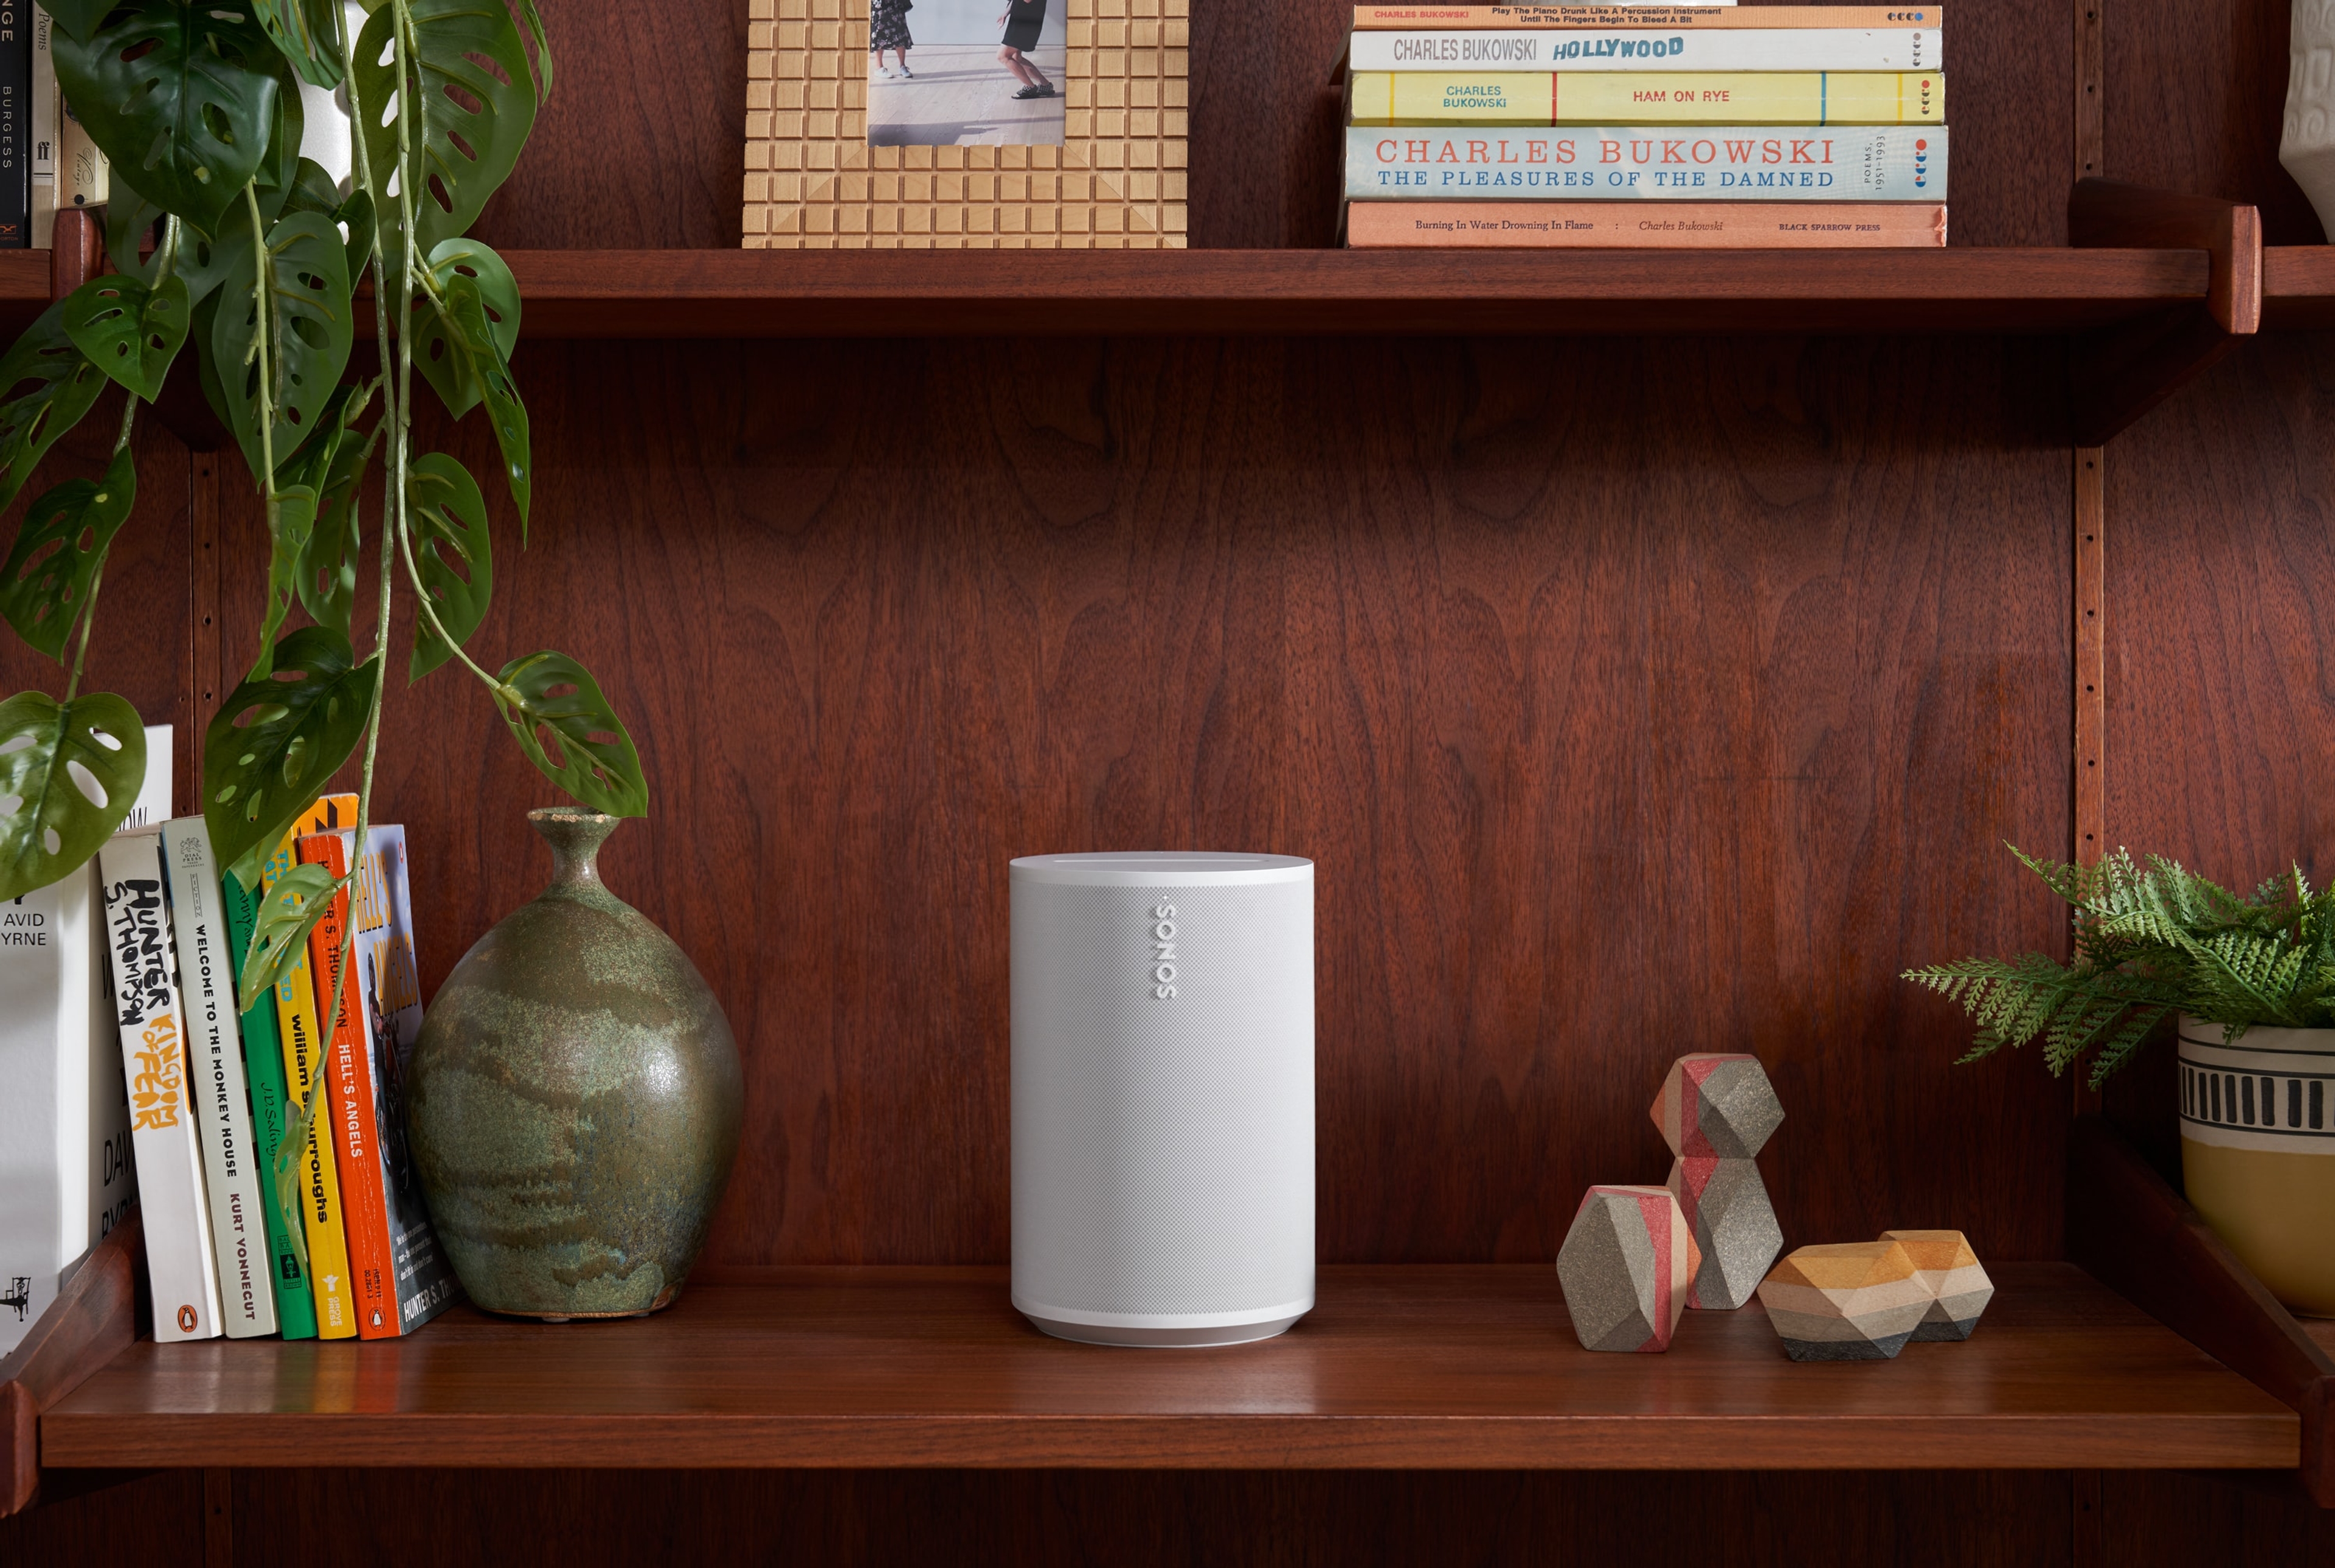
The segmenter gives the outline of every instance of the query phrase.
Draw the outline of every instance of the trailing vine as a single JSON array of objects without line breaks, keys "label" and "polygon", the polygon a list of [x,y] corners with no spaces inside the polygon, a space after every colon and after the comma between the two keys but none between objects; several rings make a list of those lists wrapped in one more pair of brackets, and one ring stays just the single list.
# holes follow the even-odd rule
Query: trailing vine
[{"label": "trailing vine", "polygon": [[[552,82],[552,54],[533,0],[366,0],[355,36],[340,0],[51,0],[54,59],[63,93],[112,165],[106,250],[116,266],[49,308],[0,361],[0,507],[14,500],[53,446],[115,384],[126,398],[111,463],[100,480],[66,479],[35,498],[0,575],[0,613],[31,646],[71,665],[62,701],[31,691],[0,702],[0,898],[15,898],[81,867],[128,816],[145,770],[140,716],[121,696],[80,691],[107,554],[136,500],[132,427],[190,340],[202,392],[243,452],[264,506],[270,547],[261,638],[248,673],[208,721],[203,744],[202,805],[217,859],[257,897],[266,860],[299,816],[353,758],[360,760],[357,836],[370,828],[399,569],[416,598],[408,682],[453,661],[484,687],[521,750],[552,783],[596,811],[644,815],[647,789],[634,744],[587,670],[557,650],[527,652],[491,673],[467,648],[486,615],[492,583],[489,509],[477,479],[451,453],[412,451],[417,334],[423,378],[454,420],[484,407],[523,538],[533,498],[529,425],[509,362],[519,331],[520,295],[507,263],[465,232],[513,169]],[[237,981],[241,997],[258,996],[282,978],[361,860],[344,876],[298,865],[273,881]],[[344,182],[302,156],[302,82],[346,92],[354,170]],[[278,1202],[290,1213],[314,1090],[290,1118],[274,1168]],[[350,379],[358,292],[370,277],[381,373]],[[358,657],[355,588],[368,547],[377,571],[371,646]],[[360,497],[368,469],[383,450],[379,521],[368,529]],[[344,944],[325,1019],[338,1016],[352,950]]]}]

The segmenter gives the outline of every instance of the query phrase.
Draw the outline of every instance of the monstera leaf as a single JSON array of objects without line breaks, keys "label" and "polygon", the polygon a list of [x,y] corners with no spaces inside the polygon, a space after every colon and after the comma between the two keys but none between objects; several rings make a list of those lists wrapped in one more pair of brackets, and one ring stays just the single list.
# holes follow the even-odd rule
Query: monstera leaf
[{"label": "monstera leaf", "polygon": [[247,889],[257,890],[264,857],[354,750],[362,734],[380,672],[377,659],[356,663],[347,637],[329,628],[305,625],[286,634],[273,651],[269,673],[247,678],[228,696],[207,730],[204,750],[205,814],[217,855]]},{"label": "monstera leaf", "polygon": [[313,620],[347,634],[351,624],[362,533],[361,503],[363,484],[368,468],[371,445],[361,431],[346,428],[333,440],[330,460],[322,477],[315,523],[297,566],[298,588],[304,605]]},{"label": "monstera leaf", "polygon": [[113,275],[90,279],[64,301],[62,321],[65,332],[91,362],[138,397],[150,402],[159,396],[169,369],[188,334],[191,307],[185,282],[174,274],[152,287],[132,276]]},{"label": "monstera leaf", "polygon": [[464,237],[443,242],[431,251],[426,267],[438,297],[447,299],[458,283],[468,285],[480,305],[489,331],[475,335],[470,324],[451,309],[441,310],[425,299],[416,305],[414,362],[428,379],[451,416],[460,419],[481,400],[480,363],[499,361],[506,367],[518,338],[521,311],[520,293],[506,262],[484,243]]},{"label": "monstera leaf", "polygon": [[531,440],[529,421],[499,340],[500,324],[489,317],[478,278],[458,273],[447,278],[442,289],[443,305],[429,310],[436,329],[422,344],[425,371],[457,418],[475,402],[484,402],[500,450],[504,476],[520,516],[524,538],[531,501]]},{"label": "monstera leaf", "polygon": [[252,0],[259,20],[297,73],[314,86],[330,91],[342,82],[337,24],[338,0]]},{"label": "monstera leaf", "polygon": [[215,236],[223,216],[260,166],[277,122],[282,57],[257,22],[240,5],[144,0],[144,4],[109,9],[83,38],[61,24],[52,44],[60,87],[86,128],[136,190]]},{"label": "monstera leaf", "polygon": [[252,938],[237,981],[238,996],[264,996],[276,985],[306,946],[308,935],[330,911],[332,897],[339,883],[323,865],[302,862],[278,876],[257,901]]},{"label": "monstera leaf", "polygon": [[127,700],[111,693],[85,693],[63,705],[40,692],[25,692],[0,703],[0,900],[12,900],[53,882],[86,862],[127,818],[145,778],[146,747],[140,719]]},{"label": "monstera leaf", "polygon": [[105,386],[107,378],[79,349],[63,325],[63,301],[50,305],[0,361],[0,508],[13,500],[50,446],[81,421]]},{"label": "monstera leaf", "polygon": [[75,41],[85,41],[107,15],[118,7],[121,0],[55,0],[54,4],[44,4],[44,7],[50,15],[58,32]]},{"label": "monstera leaf", "polygon": [[[412,91],[401,92],[397,61],[386,59],[395,22],[394,8],[384,6],[370,15],[355,45],[353,69],[366,111],[357,131],[365,140],[371,165],[386,188],[390,171],[398,169],[398,121],[409,102],[420,105],[419,176],[412,191],[420,255],[469,229],[495,189],[509,177],[534,121],[539,97],[521,36],[501,0],[414,0],[410,7],[420,58],[405,62]],[[383,106],[399,103],[399,115],[383,123]],[[394,211],[379,215],[386,227],[400,227]]]},{"label": "monstera leaf", "polygon": [[[106,251],[117,273],[137,276],[149,283],[159,267],[160,237],[154,233],[156,222],[166,215],[159,206],[137,192],[117,170],[110,176],[110,198],[104,222]],[[157,245],[152,260],[141,256],[141,247],[151,237]]]},{"label": "monstera leaf", "polygon": [[[279,56],[276,61],[278,91],[267,148],[253,177],[254,192],[265,220],[272,222],[283,210],[304,163],[299,152],[305,134],[305,112],[296,75]],[[224,221],[232,223],[236,215],[231,212]]]},{"label": "monstera leaf", "polygon": [[373,208],[370,197],[360,189],[343,198],[328,171],[312,160],[302,159],[284,207],[284,211],[317,211],[348,230],[344,248],[347,276],[353,282],[361,277],[370,258],[373,229]]},{"label": "monstera leaf", "polygon": [[129,515],[136,497],[134,452],[125,446],[99,480],[75,479],[56,486],[33,501],[0,576],[0,611],[27,644],[62,662],[65,642],[111,540]]},{"label": "monstera leaf", "polygon": [[557,786],[594,810],[615,816],[645,816],[648,791],[635,747],[591,674],[579,663],[558,652],[546,650],[514,660],[501,671],[496,701],[511,732],[535,766]]},{"label": "monstera leaf", "polygon": [[309,547],[318,505],[317,493],[308,486],[279,482],[267,518],[272,541],[266,587],[266,604],[261,630],[259,654],[247,681],[272,675],[276,634],[298,595],[297,573],[300,562]]},{"label": "monstera leaf", "polygon": [[408,512],[421,587],[444,636],[439,635],[427,620],[418,617],[408,680],[416,682],[445,662],[475,631],[487,615],[492,585],[491,545],[484,500],[476,481],[457,460],[442,453],[430,453],[412,462],[408,474]]},{"label": "monstera leaf", "polygon": [[538,83],[538,106],[548,102],[551,95],[553,80],[553,62],[545,28],[533,0],[518,0],[517,7],[535,45]]},{"label": "monstera leaf", "polygon": [[260,305],[255,295],[255,279],[261,283],[268,312],[269,388],[275,406],[272,434],[273,460],[281,468],[325,421],[324,416],[349,358],[354,334],[342,238],[327,216],[298,210],[285,215],[267,234],[266,268],[255,267],[252,236],[231,228],[220,243],[231,252],[227,279],[221,286],[211,336],[213,356],[227,406],[226,417],[255,473],[264,472],[258,412],[261,366],[256,355]]}]

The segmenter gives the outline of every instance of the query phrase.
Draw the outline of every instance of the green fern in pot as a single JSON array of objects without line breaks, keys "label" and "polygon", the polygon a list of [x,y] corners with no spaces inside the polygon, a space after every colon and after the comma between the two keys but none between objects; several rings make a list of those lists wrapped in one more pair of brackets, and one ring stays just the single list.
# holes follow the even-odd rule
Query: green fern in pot
[{"label": "green fern in pot", "polygon": [[2300,1312],[2335,1316],[2335,891],[2313,891],[2298,865],[2243,896],[2158,856],[2139,863],[2122,849],[2091,867],[2040,860],[2012,851],[2074,909],[2074,958],[2065,964],[2039,953],[2009,960],[1982,957],[1910,971],[1904,976],[1962,1004],[1979,1028],[1967,1060],[2040,1039],[2054,1074],[2088,1056],[2093,1088],[2127,1062],[2168,1019],[2177,1019],[2179,1109],[2186,1195],[2277,1297]]}]

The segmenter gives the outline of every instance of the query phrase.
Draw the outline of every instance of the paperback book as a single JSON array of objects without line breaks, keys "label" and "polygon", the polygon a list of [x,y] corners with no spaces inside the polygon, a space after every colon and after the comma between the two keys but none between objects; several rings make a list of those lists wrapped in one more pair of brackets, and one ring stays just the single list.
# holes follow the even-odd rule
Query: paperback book
[{"label": "paperback book", "polygon": [[[348,927],[354,923],[353,967],[331,1029],[333,1123],[361,1338],[386,1338],[408,1332],[441,1311],[453,1299],[454,1277],[430,1224],[403,1135],[402,1073],[419,1031],[421,1011],[412,946],[402,828],[371,828],[351,894],[339,894],[311,936],[311,963],[321,1009],[330,1007]],[[305,837],[297,846],[301,861],[321,865],[336,878],[345,874],[354,833],[343,831]]]},{"label": "paperback book", "polygon": [[1751,125],[1943,124],[1945,81],[1942,73],[1507,73],[1356,72],[1350,78],[1349,123],[1360,126],[1448,125],[1671,124],[1681,123]]},{"label": "paperback book", "polygon": [[[1914,72],[1941,70],[1944,63],[1937,28],[1864,28],[1838,25],[1801,27],[1769,26],[1676,30],[1650,27],[1633,18],[1630,25],[1582,29],[1356,31],[1351,37],[1347,63],[1350,71],[1413,72],[1450,68],[1584,72],[1778,71]],[[1722,15],[1765,18],[1774,8],[1761,6]]]},{"label": "paperback book", "polygon": [[[320,1108],[310,1119],[305,1147],[299,1153],[303,1204],[301,1215],[318,1337],[326,1340],[354,1337],[359,1329],[344,1223],[338,1166],[334,1155],[329,1114]],[[312,1094],[328,1107],[330,1094],[308,953],[293,953],[276,989],[275,1002],[288,1102],[296,1105]],[[358,802],[352,793],[321,797],[279,843],[263,868],[262,903],[274,895],[276,883],[296,865],[298,837],[354,823]]]},{"label": "paperback book", "polygon": [[1347,209],[1347,245],[1355,247],[1452,248],[1742,248],[1939,247],[1947,242],[1947,209],[1943,205],[1907,203],[1568,203],[1431,201],[1428,202],[1354,202]]},{"label": "paperback book", "polygon": [[1496,199],[1912,201],[1943,201],[1947,196],[1948,131],[1943,127],[1860,128],[1716,126],[1678,131],[1643,127],[1557,128],[1545,132],[1348,128],[1343,195],[1349,199],[1394,200],[1468,198]]},{"label": "paperback book", "polygon": [[220,1290],[222,1331],[232,1340],[274,1334],[277,1327],[264,1213],[271,1202],[264,1159],[256,1147],[237,1011],[220,878],[204,818],[170,819],[160,830],[193,1082],[190,1098],[203,1154],[212,1247]]},{"label": "paperback book", "polygon": [[[254,1131],[255,1152],[263,1197],[261,1211],[270,1263],[270,1280],[280,1332],[286,1340],[316,1338],[315,1304],[305,1271],[276,1195],[273,1163],[285,1137],[288,1118],[285,1067],[273,994],[264,992],[241,1012],[238,1022]],[[258,899],[230,875],[219,879],[228,937],[229,974],[238,974],[256,925]]]},{"label": "paperback book", "polygon": [[[94,859],[54,883],[0,905],[0,1357],[13,1350],[86,1261],[89,1252],[127,1214],[135,1195],[135,1174],[121,1046],[105,956],[104,900],[98,863]],[[172,749],[170,726],[147,728],[148,770],[129,820],[134,828],[169,816]]]},{"label": "paperback book", "polygon": [[147,828],[111,838],[99,852],[115,1016],[127,1082],[156,1340],[162,1342],[214,1338],[221,1332],[218,1280],[211,1245],[203,1159],[194,1119],[186,1038],[174,967],[159,830]]}]

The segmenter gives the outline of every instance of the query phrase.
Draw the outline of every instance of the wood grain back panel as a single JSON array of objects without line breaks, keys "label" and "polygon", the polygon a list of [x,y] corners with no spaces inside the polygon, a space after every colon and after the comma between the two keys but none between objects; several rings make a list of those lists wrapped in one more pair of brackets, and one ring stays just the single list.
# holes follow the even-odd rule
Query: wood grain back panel
[{"label": "wood grain back panel", "polygon": [[[712,5],[628,6],[615,0],[570,0],[548,16],[559,77],[513,180],[490,204],[476,232],[499,248],[736,246],[746,194],[748,0]],[[1327,82],[1352,11],[1338,0],[1299,0],[1294,5],[1196,6],[1191,24],[1189,244],[1207,247],[1320,247],[1334,243],[1341,106]],[[1977,246],[2064,243],[2065,160],[2034,153],[2071,144],[2073,31],[2055,14],[2044,21],[2017,0],[1958,0],[1947,45],[1956,173],[1952,240]],[[2272,102],[2270,139],[2274,154],[2277,108]]]},{"label": "wood grain back panel", "polygon": [[2267,245],[2320,245],[2324,239],[2319,218],[2277,159],[2289,74],[2289,5],[2249,0],[2208,0],[2180,4],[2102,0],[2106,37],[2106,169],[2107,178],[2243,201],[2260,208]]},{"label": "wood grain back panel", "polygon": [[[1763,1162],[1791,1241],[1839,1240],[1896,1225],[1957,1225],[1993,1257],[2055,1254],[2062,1098],[2029,1062],[1959,1070],[1960,1016],[1892,978],[1912,960],[2049,944],[2058,916],[1993,846],[2061,840],[2069,790],[2068,461],[2020,434],[2045,350],[1999,342],[1196,342],[533,345],[520,353],[538,445],[533,547],[499,534],[496,611],[474,646],[487,664],[556,642],[594,667],[636,731],[657,814],[612,841],[608,880],[681,940],[723,997],[748,1057],[746,1149],[710,1257],[721,1263],[999,1261],[1007,1252],[1006,861],[1015,854],[1144,846],[1287,850],[1319,863],[1321,1254],[1326,1262],[1549,1259],[1589,1181],[1660,1179],[1667,1157],[1645,1113],[1670,1059],[1692,1050],[1759,1051],[1790,1115]],[[521,812],[551,798],[455,670],[392,700],[383,809],[412,832],[425,993],[475,937],[544,878]],[[249,645],[261,537],[252,508],[227,520],[228,647]],[[464,426],[450,444],[486,472],[484,430]]]},{"label": "wood grain back panel", "polygon": [[[2328,756],[2335,752],[2335,611],[2325,587],[2335,576],[2335,417],[2330,414],[2327,334],[2276,334],[2249,341],[2186,392],[2146,416],[2110,453],[2106,506],[2116,530],[2106,584],[2107,733],[2112,753],[2104,803],[2107,844],[2165,855],[2230,886],[2248,890],[2296,863],[2320,886],[2335,874],[2335,801],[2325,786]],[[2111,1109],[2163,1153],[2173,1149],[2175,1098],[2173,1051],[2161,1042],[2110,1096]]]}]

